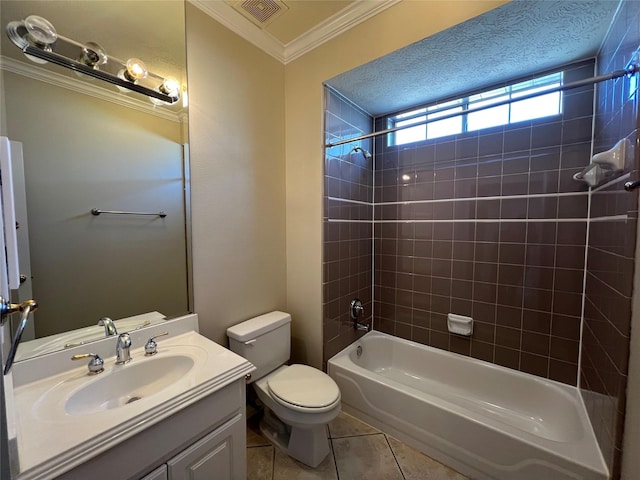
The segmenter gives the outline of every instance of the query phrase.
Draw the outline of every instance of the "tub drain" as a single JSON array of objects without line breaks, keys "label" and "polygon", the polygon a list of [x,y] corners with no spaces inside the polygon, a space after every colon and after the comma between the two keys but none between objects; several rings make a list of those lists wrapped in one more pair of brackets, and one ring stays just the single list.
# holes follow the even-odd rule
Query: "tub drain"
[{"label": "tub drain", "polygon": [[363,350],[361,345],[358,345],[356,351],[357,357],[360,358]]},{"label": "tub drain", "polygon": [[143,397],[137,396],[136,396],[129,398],[126,402],[126,404],[129,404],[141,399]]}]

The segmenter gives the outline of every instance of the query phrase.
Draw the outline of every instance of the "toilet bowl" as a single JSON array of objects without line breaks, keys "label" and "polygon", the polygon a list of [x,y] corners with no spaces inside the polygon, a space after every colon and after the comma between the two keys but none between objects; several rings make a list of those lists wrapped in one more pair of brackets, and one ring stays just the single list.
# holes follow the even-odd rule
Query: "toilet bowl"
[{"label": "toilet bowl", "polygon": [[341,409],[339,388],[333,380],[323,372],[313,367],[298,364],[288,365],[283,364],[289,359],[290,345],[290,315],[283,312],[271,312],[230,327],[227,331],[231,350],[246,358],[256,366],[251,382],[257,396],[266,409],[260,425],[262,433],[274,444],[293,458],[312,467],[319,465],[330,452],[327,430],[327,424],[337,416]]}]

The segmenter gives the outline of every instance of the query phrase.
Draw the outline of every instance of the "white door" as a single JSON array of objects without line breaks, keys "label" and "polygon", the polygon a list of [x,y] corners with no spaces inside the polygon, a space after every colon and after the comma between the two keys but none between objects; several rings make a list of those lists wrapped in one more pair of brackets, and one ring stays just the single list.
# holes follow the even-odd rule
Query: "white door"
[{"label": "white door", "polygon": [[2,213],[4,232],[4,236],[3,241],[7,256],[3,260],[3,269],[6,264],[7,273],[6,277],[2,277],[2,284],[0,288],[0,294],[8,300],[10,290],[14,290],[19,288],[19,270],[16,225],[13,183],[11,143],[7,137],[0,137],[0,202],[2,206]]},{"label": "white door", "polygon": [[[24,167],[24,160],[22,142],[10,141],[13,187],[16,224],[17,250],[19,268],[20,282],[17,291],[13,292],[13,296],[11,300],[15,302],[22,302],[33,298],[30,262],[29,235]],[[34,312],[26,326],[22,336],[22,341],[31,340],[35,338],[35,324],[38,312]]]}]

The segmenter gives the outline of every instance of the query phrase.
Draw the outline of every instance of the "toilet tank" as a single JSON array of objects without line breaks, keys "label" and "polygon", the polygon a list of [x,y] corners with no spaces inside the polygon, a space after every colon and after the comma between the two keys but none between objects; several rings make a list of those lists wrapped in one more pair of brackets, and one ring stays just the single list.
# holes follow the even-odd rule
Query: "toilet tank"
[{"label": "toilet tank", "polygon": [[290,330],[291,316],[286,312],[274,311],[248,320],[228,328],[227,333],[230,349],[245,358],[257,368],[249,383],[261,378],[287,362],[290,355],[290,341],[291,337]]}]

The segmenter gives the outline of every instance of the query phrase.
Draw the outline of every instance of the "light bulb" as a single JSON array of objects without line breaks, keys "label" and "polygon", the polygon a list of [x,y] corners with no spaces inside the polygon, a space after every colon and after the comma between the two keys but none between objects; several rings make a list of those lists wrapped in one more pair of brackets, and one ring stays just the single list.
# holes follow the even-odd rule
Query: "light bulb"
[{"label": "light bulb", "polygon": [[[56,30],[50,22],[44,18],[36,15],[29,15],[24,21],[24,26],[26,29],[29,40],[36,46],[46,51],[51,51],[51,46],[58,38]],[[35,63],[44,64],[48,61],[32,55],[31,55],[25,53],[25,56]]]},{"label": "light bulb", "polygon": [[139,80],[146,78],[148,74],[145,64],[139,59],[136,58],[132,58],[126,61],[126,69],[124,72],[124,77],[128,80],[135,83]]},{"label": "light bulb", "polygon": [[179,97],[180,89],[180,85],[177,79],[170,77],[165,78],[159,88],[160,92],[172,97]]},{"label": "light bulb", "polygon": [[44,18],[36,15],[29,15],[24,21],[24,25],[27,30],[30,39],[37,45],[44,46],[53,44],[58,38],[56,30],[50,22]]},{"label": "light bulb", "polygon": [[[175,98],[179,99],[180,95],[180,83],[175,78],[169,77],[164,79],[162,83],[158,88],[159,92],[169,96]],[[150,96],[150,101],[155,105],[171,105],[176,102],[167,102]]]},{"label": "light bulb", "polygon": [[90,67],[94,68],[98,68],[98,66],[107,63],[108,57],[103,48],[98,44],[94,42],[87,42],[82,49],[81,55],[78,61]]}]

